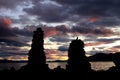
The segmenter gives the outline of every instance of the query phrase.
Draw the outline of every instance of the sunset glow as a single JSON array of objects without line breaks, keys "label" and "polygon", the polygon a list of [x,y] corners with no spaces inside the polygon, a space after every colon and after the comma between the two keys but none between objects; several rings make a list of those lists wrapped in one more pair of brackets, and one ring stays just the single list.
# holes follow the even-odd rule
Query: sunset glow
[{"label": "sunset glow", "polygon": [[10,19],[8,19],[5,17],[2,18],[4,24],[8,26],[12,23]]},{"label": "sunset glow", "polygon": [[3,4],[5,5],[2,4],[3,0],[1,0],[0,3],[0,55],[0,59],[19,60],[27,60],[27,56],[29,51],[31,48],[33,32],[36,28],[41,27],[44,32],[44,48],[47,58],[47,60],[66,60],[67,58],[69,45],[71,41],[76,39],[77,38],[83,40],[85,44],[84,48],[86,52],[86,55],[89,56],[95,54],[99,52],[107,53],[111,53],[120,52],[120,16],[119,11],[120,13],[119,5],[116,4],[117,1],[119,3],[120,1],[108,0],[104,3],[104,2],[105,1],[101,0],[101,4],[95,5],[95,4],[100,2],[96,0],[76,0],[72,2],[68,0],[28,0],[11,0],[11,2],[8,0]]}]

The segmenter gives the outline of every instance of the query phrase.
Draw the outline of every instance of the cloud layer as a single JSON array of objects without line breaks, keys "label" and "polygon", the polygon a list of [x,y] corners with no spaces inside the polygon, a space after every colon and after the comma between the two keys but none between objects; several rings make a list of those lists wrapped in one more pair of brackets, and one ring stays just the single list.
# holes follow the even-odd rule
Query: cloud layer
[{"label": "cloud layer", "polygon": [[4,1],[6,0],[0,0],[0,52],[0,58],[7,58],[11,59],[14,58],[14,59],[19,57],[21,59],[25,58],[26,60],[27,58],[26,54],[29,49],[30,49],[30,45],[32,38],[33,32],[37,27],[41,27],[43,30],[45,34],[44,36],[45,44],[44,44],[48,60],[49,59],[66,59],[68,47],[71,40],[76,39],[77,36],[85,42],[85,48],[87,52],[88,53],[92,54],[93,49],[96,53],[97,48],[99,50],[106,51],[110,52],[119,51],[119,47],[120,35],[119,37],[120,31],[119,33],[120,27],[119,29],[120,23],[120,8],[119,10],[120,5],[120,1],[118,0],[10,0]]}]

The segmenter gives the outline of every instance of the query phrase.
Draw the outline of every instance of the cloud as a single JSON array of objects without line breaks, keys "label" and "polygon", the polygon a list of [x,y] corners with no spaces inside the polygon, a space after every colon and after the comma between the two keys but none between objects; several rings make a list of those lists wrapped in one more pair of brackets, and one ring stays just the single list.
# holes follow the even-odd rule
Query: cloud
[{"label": "cloud", "polygon": [[5,17],[3,17],[2,20],[3,24],[6,24],[4,25],[9,26],[11,24],[11,20]]},{"label": "cloud", "polygon": [[[23,23],[24,24],[29,24],[29,21],[31,22],[30,24],[35,24],[36,21],[40,22],[42,21],[51,23],[52,22],[58,22],[73,21],[74,23],[78,22],[83,21],[86,19],[87,19],[86,24],[89,22],[94,24],[91,25],[96,25],[101,27],[102,26],[108,27],[109,26],[113,27],[113,25],[119,25],[120,23],[120,18],[119,16],[120,12],[119,7],[120,1],[116,0],[105,0],[107,1],[101,0],[74,0],[76,1],[69,0],[23,0],[19,1],[15,0],[7,1],[1,0],[0,6],[11,8],[21,4],[24,4],[31,5],[30,7],[26,7],[20,6],[24,8],[23,9],[21,13],[27,12],[26,16],[28,15],[31,16],[31,15],[34,16],[35,19],[32,20],[32,18],[27,17],[18,15],[19,19],[20,17],[21,19],[17,21],[19,21]],[[29,3],[27,3],[27,1],[31,2]]]},{"label": "cloud", "polygon": [[[21,29],[13,27],[15,28],[12,28],[11,26],[11,22],[12,22],[9,18],[5,17],[1,17],[3,18],[0,18],[0,52],[1,50],[0,56],[10,56],[14,55],[12,56],[17,55],[22,55],[18,53],[25,53],[25,51],[21,51],[20,47],[25,46],[30,46],[26,43],[31,40],[29,37],[30,36],[32,32],[26,29]],[[24,36],[29,36],[27,37]]]},{"label": "cloud", "polygon": [[[70,21],[77,22],[81,21],[85,19],[88,19],[89,22],[94,23],[99,26],[99,25],[102,26],[109,26],[113,27],[113,25],[120,25],[120,8],[119,10],[120,5],[120,1],[118,0],[73,0],[75,1],[71,0],[54,0],[47,2],[51,5],[51,4],[54,6],[50,7],[46,9],[46,5],[42,6],[40,6],[38,7],[44,8],[44,15],[43,13],[42,15],[43,11],[41,9],[34,7],[37,6],[38,6],[36,2],[34,5],[35,5],[33,8],[27,9],[24,10],[30,14],[33,14],[37,16],[41,16],[43,17],[38,19],[42,20],[41,19],[47,22],[54,22],[58,21],[59,22],[66,21]],[[50,8],[54,9],[54,10],[53,12]],[[61,6],[56,6],[56,4],[60,5]],[[56,7],[56,9],[55,9],[52,7]],[[36,11],[38,11],[39,9],[40,13]],[[58,15],[56,17],[55,13],[56,14]],[[53,5],[53,1],[55,4]],[[48,17],[45,19],[43,18]],[[56,18],[53,20],[51,19]],[[56,13],[57,11],[59,13]],[[41,0],[40,2],[42,2]],[[53,13],[50,13],[51,12]],[[37,13],[39,14],[36,14]],[[52,14],[54,15],[51,15]],[[49,15],[51,16],[48,16]],[[60,16],[61,15],[63,16]]]},{"label": "cloud", "polygon": [[119,17],[113,17],[115,16],[111,17],[102,17],[98,20],[94,22],[95,27],[96,26],[105,27],[113,27],[117,25],[118,27],[120,24],[119,25],[120,21]]},{"label": "cloud", "polygon": [[57,49],[60,51],[68,51],[68,46],[62,45],[64,46],[61,46]]},{"label": "cloud", "polygon": [[68,36],[61,36],[63,35],[59,36],[61,35],[57,35],[55,36],[51,38],[50,37],[50,41],[55,42],[69,42],[71,39],[70,40]]},{"label": "cloud", "polygon": [[45,34],[45,37],[50,37],[56,35],[57,35],[58,32],[57,31],[55,27],[49,27],[46,26],[42,27],[42,28]]},{"label": "cloud", "polygon": [[3,57],[4,59],[11,60],[28,60],[28,56],[26,55],[16,55],[12,56],[9,56]]},{"label": "cloud", "polygon": [[[19,40],[20,34],[21,35],[25,36],[29,36],[33,33],[28,30],[21,29],[17,28],[13,28],[9,25],[11,25],[11,20],[5,17],[1,17],[3,18],[0,18],[0,44],[6,45],[7,47],[7,45],[12,46],[19,46],[28,45],[24,42],[25,40],[26,42],[25,38],[24,41],[23,38],[22,38]],[[22,39],[23,41],[19,41]]]},{"label": "cloud", "polygon": [[27,36],[32,36],[33,35],[33,31],[30,31],[30,27],[26,27],[22,29],[17,28],[19,27],[16,27],[12,28],[13,32],[18,35]]},{"label": "cloud", "polygon": [[86,47],[91,46],[97,46],[102,45],[107,43],[103,42],[93,42],[91,43],[85,43],[85,45]]},{"label": "cloud", "polygon": [[[0,57],[2,57],[2,59],[7,59],[12,60],[10,59],[15,60],[25,60],[26,59],[27,61],[27,54],[25,54],[29,52],[23,49],[20,48],[22,47],[15,45],[9,45],[5,44],[1,43],[3,44],[0,43]],[[12,44],[12,43],[11,42],[11,44]],[[18,44],[18,43],[17,42],[17,44]],[[24,58],[23,59],[23,57],[24,57]]]},{"label": "cloud", "polygon": [[109,29],[103,28],[92,27],[86,26],[74,26],[73,28],[72,26],[71,32],[78,32],[82,34],[88,34],[101,35],[106,35],[113,34],[113,31]]},{"label": "cloud", "polygon": [[6,45],[8,46],[2,44],[2,46],[0,46],[0,52],[1,50],[0,56],[5,56],[3,57],[8,56],[21,55],[26,55],[26,52],[20,49],[20,47],[14,46],[10,46]]},{"label": "cloud", "polygon": [[104,42],[111,43],[118,40],[119,42],[120,38],[112,38],[110,39],[97,39],[97,41],[100,41]]},{"label": "cloud", "polygon": [[45,51],[47,60],[67,60],[67,52],[63,52],[53,49],[48,49],[46,50]]},{"label": "cloud", "polygon": [[[53,26],[55,27],[47,25],[39,25],[35,26],[35,25],[25,27],[24,29],[18,29],[20,28],[13,29],[15,33],[16,33],[23,36],[30,36],[28,37],[32,36],[33,31],[36,30],[37,27],[41,27],[43,30],[45,34],[45,37],[49,37],[49,40],[53,42],[60,42],[64,43],[62,42],[67,42],[71,41],[72,37],[72,35],[76,35],[77,32],[78,36],[83,35],[85,37],[89,37],[90,39],[93,35],[93,37],[98,36],[107,36],[114,35],[114,33],[111,29],[103,28],[93,27],[86,24],[81,25],[77,24],[79,25],[71,27],[64,25]],[[87,40],[89,41],[92,39]]]},{"label": "cloud", "polygon": [[119,9],[120,5],[119,6],[120,2],[119,0],[74,0],[76,1],[68,0],[53,0],[63,5],[70,6],[72,7],[73,14],[74,13],[81,15],[85,15],[89,16],[87,15],[96,16],[94,15],[99,16],[110,16],[117,15],[120,11]]},{"label": "cloud", "polygon": [[120,52],[120,48],[113,47],[106,50],[109,52]]},{"label": "cloud", "polygon": [[0,38],[0,44],[8,46],[8,45],[11,46],[17,46],[21,47],[22,46],[27,45],[27,44],[14,40],[12,40],[8,38],[9,39]]},{"label": "cloud", "polygon": [[114,46],[114,48],[120,48],[120,46]]},{"label": "cloud", "polygon": [[54,2],[50,1],[42,2],[43,1],[37,3],[36,2],[32,8],[24,8],[24,11],[28,13],[28,14],[35,15],[37,16],[38,20],[40,20],[48,22],[57,22],[64,21],[66,19],[68,19],[66,18],[70,15],[66,13],[68,12],[66,11],[65,11],[64,7],[63,7],[60,5]]},{"label": "cloud", "polygon": [[3,18],[0,18],[0,37],[6,37],[17,36],[13,33],[15,32],[12,32],[12,30],[10,26],[9,25],[11,24],[11,20],[5,17],[1,17]]},{"label": "cloud", "polygon": [[62,25],[57,25],[56,27],[57,31],[61,32],[59,33],[65,34],[70,31],[70,26]]},{"label": "cloud", "polygon": [[98,19],[99,21],[99,17],[92,17],[88,18],[89,22],[92,23],[97,21]]},{"label": "cloud", "polygon": [[4,0],[0,0],[0,7],[10,9],[10,8],[14,8],[19,5],[24,3],[24,2],[28,0],[6,0],[8,1]]}]

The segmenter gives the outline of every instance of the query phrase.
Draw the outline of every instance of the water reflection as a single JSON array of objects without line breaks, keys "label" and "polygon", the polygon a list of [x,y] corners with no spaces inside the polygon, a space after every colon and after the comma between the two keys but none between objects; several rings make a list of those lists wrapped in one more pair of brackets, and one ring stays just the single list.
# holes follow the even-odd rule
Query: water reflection
[{"label": "water reflection", "polygon": [[[95,70],[106,70],[111,67],[115,65],[114,64],[113,62],[90,62],[91,64],[91,68]],[[16,70],[20,68],[22,66],[27,64],[25,63],[0,63],[0,70],[7,69],[11,69],[9,68],[14,67]],[[65,62],[48,62],[46,63],[50,65],[48,66],[52,69],[53,69],[60,65],[62,69],[63,67],[65,69],[66,68],[66,64],[68,63]]]},{"label": "water reflection", "polygon": [[[114,66],[115,66],[113,62],[90,62],[91,64],[91,68],[95,70],[106,70],[111,67]],[[56,67],[60,65],[61,67],[65,69],[66,67],[66,62],[52,62],[48,63],[50,68],[53,69]]]},{"label": "water reflection", "polygon": [[49,62],[46,64],[49,64],[50,69],[53,69],[57,67],[57,66],[61,66],[61,68],[65,69],[66,68],[66,64],[68,63],[64,62]]},{"label": "water reflection", "polygon": [[90,62],[91,64],[91,68],[95,70],[106,70],[113,66],[115,66],[113,62]]}]

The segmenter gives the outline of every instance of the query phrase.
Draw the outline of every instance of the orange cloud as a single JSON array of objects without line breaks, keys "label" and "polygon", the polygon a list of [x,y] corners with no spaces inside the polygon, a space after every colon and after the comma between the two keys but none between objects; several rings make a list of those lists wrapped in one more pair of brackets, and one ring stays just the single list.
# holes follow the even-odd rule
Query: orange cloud
[{"label": "orange cloud", "polygon": [[46,27],[45,29],[44,27],[45,37],[48,37],[53,36],[57,34],[57,32],[56,28],[52,27]]},{"label": "orange cloud", "polygon": [[46,49],[45,52],[48,56],[55,54],[61,54],[61,52],[55,49]]},{"label": "orange cloud", "polygon": [[88,21],[92,23],[98,20],[100,18],[98,17],[90,17],[92,18],[88,18]]},{"label": "orange cloud", "polygon": [[5,25],[9,26],[10,25],[12,21],[9,19],[5,17],[3,17],[2,20]]},{"label": "orange cloud", "polygon": [[26,55],[22,56],[18,55],[13,55],[15,56],[10,56],[4,57],[5,59],[10,60],[28,60],[28,56]]},{"label": "orange cloud", "polygon": [[115,47],[107,49],[107,51],[112,52],[120,52],[120,48],[116,48]]},{"label": "orange cloud", "polygon": [[68,59],[67,54],[67,52],[61,52],[55,49],[48,49],[50,50],[45,50],[46,56],[48,61],[51,60],[49,61],[54,60],[67,60]]},{"label": "orange cloud", "polygon": [[95,42],[93,43],[85,43],[85,46],[99,46],[97,45],[105,44],[105,42]]},{"label": "orange cloud", "polygon": [[105,36],[109,36],[114,35],[114,32],[113,31],[109,29],[101,28],[101,31],[106,34],[102,35]]}]

